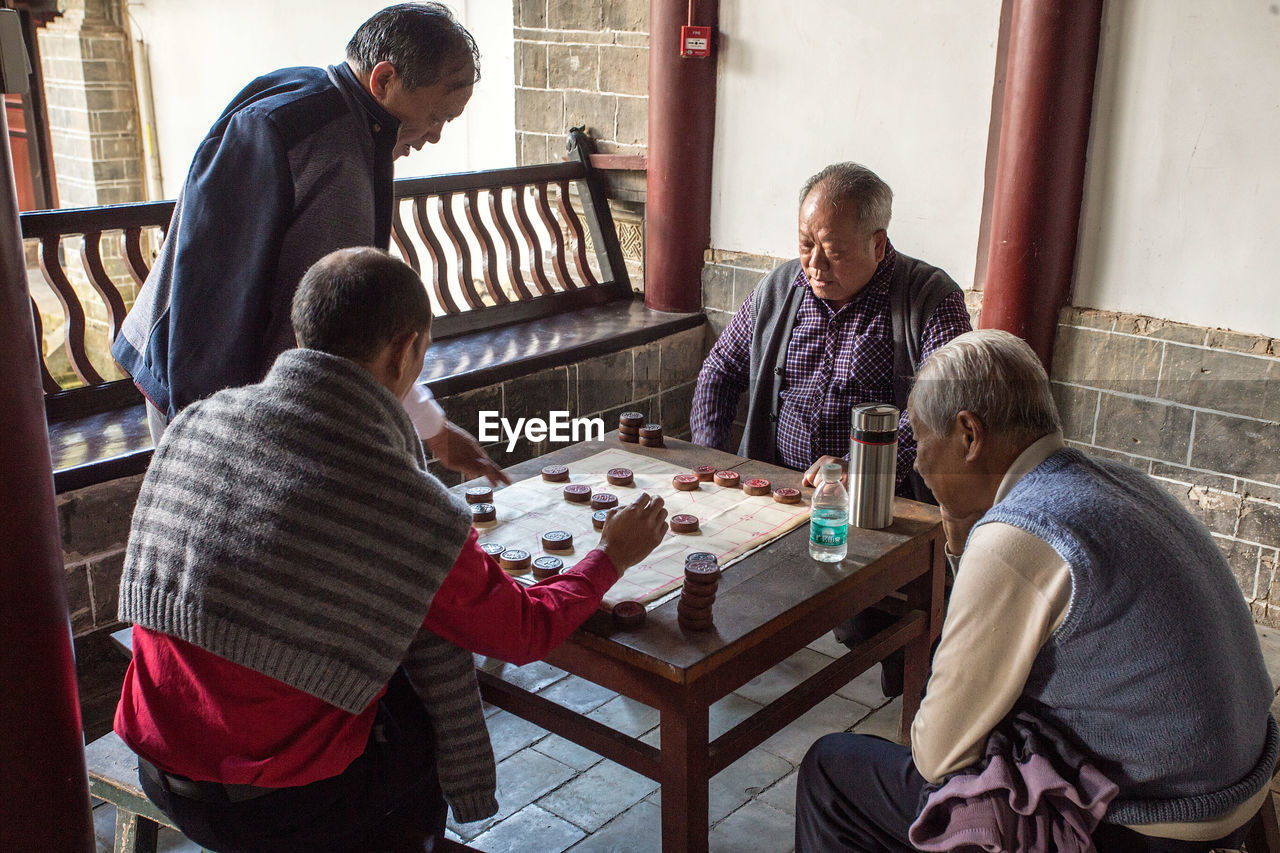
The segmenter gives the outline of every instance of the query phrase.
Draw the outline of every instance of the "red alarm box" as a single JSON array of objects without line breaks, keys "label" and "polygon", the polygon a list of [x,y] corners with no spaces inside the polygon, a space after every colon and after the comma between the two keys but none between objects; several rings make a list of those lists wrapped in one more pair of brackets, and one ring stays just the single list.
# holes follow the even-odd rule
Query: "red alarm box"
[{"label": "red alarm box", "polygon": [[710,56],[711,27],[701,26],[687,26],[681,26],[681,56],[685,58],[705,58]]}]

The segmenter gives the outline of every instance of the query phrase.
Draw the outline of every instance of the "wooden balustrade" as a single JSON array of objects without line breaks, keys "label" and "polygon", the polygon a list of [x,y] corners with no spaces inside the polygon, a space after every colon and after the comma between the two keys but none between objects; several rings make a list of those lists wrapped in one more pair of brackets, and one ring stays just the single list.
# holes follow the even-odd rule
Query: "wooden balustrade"
[{"label": "wooden balustrade", "polygon": [[[434,308],[433,337],[439,340],[630,297],[630,286],[602,183],[591,163],[591,142],[582,132],[571,132],[568,162],[396,181],[392,235],[393,249],[423,277]],[[104,342],[114,339],[126,314],[126,291],[136,291],[146,277],[174,210],[172,201],[24,213],[21,219],[24,240],[35,246],[41,279],[61,307],[63,332],[41,361],[49,421],[67,420],[138,403],[131,380],[109,374],[116,369],[108,353],[95,352],[90,339],[91,312],[105,328]],[[49,364],[65,355],[72,376],[57,376]],[[32,304],[38,339],[44,330],[35,294]],[[73,243],[79,243],[78,264],[67,261]]]}]

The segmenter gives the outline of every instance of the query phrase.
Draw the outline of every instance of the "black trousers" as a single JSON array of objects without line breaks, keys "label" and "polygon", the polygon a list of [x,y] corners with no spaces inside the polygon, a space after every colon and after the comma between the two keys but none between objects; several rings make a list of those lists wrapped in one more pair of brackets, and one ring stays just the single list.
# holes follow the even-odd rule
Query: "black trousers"
[{"label": "black trousers", "polygon": [[[796,853],[854,853],[896,853],[915,850],[908,842],[908,829],[916,815],[919,796],[926,782],[914,767],[909,748],[873,736],[841,733],[822,736],[806,754],[799,772],[796,809]],[[1248,824],[1225,837],[1211,842],[1188,842],[1148,837],[1123,827],[1104,823],[1092,835],[1100,853],[1207,853],[1216,848],[1237,849],[1243,840]]]},{"label": "black trousers", "polygon": [[403,672],[397,672],[381,701],[365,751],[340,775],[233,804],[197,801],[171,792],[166,784],[157,785],[146,773],[139,776],[146,794],[192,842],[217,853],[356,853],[391,853],[431,851],[434,837],[443,836],[447,811],[435,769],[435,739],[429,717]]}]

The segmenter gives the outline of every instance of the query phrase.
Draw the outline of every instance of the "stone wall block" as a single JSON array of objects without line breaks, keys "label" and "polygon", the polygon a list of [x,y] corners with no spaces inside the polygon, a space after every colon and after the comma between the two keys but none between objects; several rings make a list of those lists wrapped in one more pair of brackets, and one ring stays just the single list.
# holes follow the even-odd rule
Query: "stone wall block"
[{"label": "stone wall block", "polygon": [[1269,592],[1267,585],[1259,582],[1260,556],[1261,551],[1259,546],[1237,541],[1215,537],[1215,541],[1221,550],[1247,601],[1252,602],[1264,598]]},{"label": "stone wall block", "polygon": [[1276,551],[1269,551],[1264,550],[1261,557],[1258,583],[1261,591],[1265,587],[1266,595],[1265,601],[1251,602],[1250,606],[1255,622],[1271,627],[1280,627],[1280,607],[1276,605],[1280,600],[1280,577],[1277,577],[1277,565],[1280,561]]},{"label": "stone wall block", "polygon": [[640,47],[602,46],[599,53],[601,91],[633,95],[648,95],[648,49]]},{"label": "stone wall block", "polygon": [[133,111],[110,111],[88,115],[87,129],[91,132],[97,134],[132,134],[137,132],[137,117]]},{"label": "stone wall block", "polygon": [[89,585],[87,564],[80,563],[66,568],[64,578],[65,590],[72,633],[76,637],[93,630],[93,617],[92,602]]},{"label": "stone wall block", "polygon": [[601,31],[603,24],[603,0],[548,0],[547,7],[546,26],[551,29],[568,30]]},{"label": "stone wall block", "polygon": [[704,308],[726,311],[734,311],[738,307],[734,303],[734,268],[714,263],[705,263],[702,270],[702,292]]},{"label": "stone wall block", "polygon": [[738,266],[734,271],[734,294],[732,311],[736,311],[751,295],[754,290],[762,281],[765,276],[759,269]]},{"label": "stone wall block", "polygon": [[712,249],[706,253],[707,259],[717,263],[721,263],[736,267],[759,271],[762,274],[756,277],[757,281],[767,273],[787,262],[790,258],[782,258],[716,249]]},{"label": "stone wall block", "polygon": [[81,39],[81,47],[82,55],[89,59],[98,60],[105,60],[120,63],[126,62],[130,57],[129,48],[123,34],[119,35],[89,37]]},{"label": "stone wall block", "polygon": [[696,380],[704,358],[703,343],[705,333],[703,327],[696,327],[665,338],[660,342],[661,350],[661,387],[665,390]]},{"label": "stone wall block", "polygon": [[96,203],[102,205],[117,204],[135,201],[139,198],[140,186],[137,181],[131,181],[119,186],[105,186],[98,188]]},{"label": "stone wall block", "polygon": [[617,101],[617,113],[616,140],[621,144],[647,145],[647,112],[648,102],[646,97],[636,97],[618,96]]},{"label": "stone wall block", "polygon": [[453,423],[475,436],[478,436],[478,412],[483,411],[502,411],[502,389],[500,385],[491,385],[442,398],[438,401],[448,417]]},{"label": "stone wall block", "polygon": [[635,397],[649,397],[657,394],[662,390],[661,373],[661,343],[653,342],[634,349],[633,376],[634,389],[633,393]]},{"label": "stone wall block", "polygon": [[688,439],[691,431],[690,420],[693,399],[696,383],[690,382],[665,389],[660,396],[660,411],[665,433],[669,429],[671,437]]},{"label": "stone wall block", "polygon": [[118,621],[119,590],[126,550],[122,548],[90,561],[88,565],[88,573],[93,610],[93,621],[95,629],[110,625]]},{"label": "stone wall block", "polygon": [[1157,401],[1141,400],[1104,393],[1100,396],[1097,429],[1094,443],[1126,453],[1179,463],[1185,462],[1192,429],[1193,414],[1191,410]]},{"label": "stone wall block", "polygon": [[1078,326],[1109,331],[1114,329],[1116,317],[1115,313],[1086,308],[1067,306],[1060,312],[1059,323],[1063,325]]},{"label": "stone wall block", "polygon": [[1238,483],[1235,478],[1216,475],[1178,465],[1161,462],[1152,462],[1150,474],[1155,477],[1179,481],[1185,483],[1193,483],[1198,486],[1219,491],[1240,494],[1241,490],[1237,487]]},{"label": "stone wall block", "polygon": [[706,329],[704,343],[704,352],[709,350],[732,318],[732,313],[723,311],[711,310],[705,310],[708,323]]},{"label": "stone wall block", "polygon": [[633,155],[644,155],[648,152],[646,146],[642,145],[634,145],[620,144],[612,140],[605,139],[597,140],[597,153],[606,154]]},{"label": "stone wall block", "polygon": [[1160,396],[1187,405],[1258,418],[1275,418],[1280,411],[1280,359],[1252,356],[1217,350],[1168,345],[1161,375]]},{"label": "stone wall block", "polygon": [[122,86],[87,88],[84,94],[84,100],[85,106],[89,111],[110,110],[131,111],[133,107],[133,98],[131,90]]},{"label": "stone wall block", "polygon": [[[607,409],[621,406],[633,399],[632,388],[632,369],[633,351],[629,350],[589,359],[578,364],[577,379],[577,413],[582,416],[589,416]],[[606,420],[606,427],[611,428],[615,425]]]},{"label": "stone wall block", "polygon": [[1212,532],[1225,536],[1236,536],[1236,524],[1241,512],[1241,499],[1239,495],[1223,492],[1184,482],[1157,479],[1156,482],[1176,499],[1190,514],[1198,519]]},{"label": "stone wall block", "polygon": [[1244,500],[1241,508],[1239,528],[1237,536],[1242,539],[1254,541],[1270,547],[1280,546],[1280,503],[1270,501]]},{"label": "stone wall block", "polygon": [[547,22],[547,0],[516,0],[514,23],[519,27],[529,27],[536,28],[545,27]]},{"label": "stone wall block", "polygon": [[127,540],[131,519],[141,485],[142,474],[87,487],[58,496],[58,512],[65,562],[71,563],[123,546]]},{"label": "stone wall block", "polygon": [[539,43],[527,42],[518,42],[516,53],[516,79],[519,86],[542,89],[548,87],[548,58],[547,45]]},{"label": "stone wall block", "polygon": [[1069,327],[1059,327],[1053,355],[1053,378],[1067,382],[1115,391],[1151,396],[1156,393],[1163,346],[1161,342]]},{"label": "stone wall block", "polygon": [[1145,473],[1150,473],[1151,462],[1145,458],[1083,443],[1069,439],[1066,439],[1066,445],[1095,458],[1109,460],[1123,464]]},{"label": "stone wall block", "polygon": [[648,33],[650,4],[649,0],[610,0],[605,4],[604,15],[604,23],[606,28],[613,30],[619,30],[638,33]]},{"label": "stone wall block", "polygon": [[515,93],[516,117],[516,125],[519,130],[551,134],[563,134],[566,128],[564,106],[565,95],[562,92],[517,88]]},{"label": "stone wall block", "polygon": [[569,372],[562,366],[509,380],[503,383],[503,414],[514,423],[519,418],[547,418],[551,411],[570,411],[568,390]]},{"label": "stone wall block", "polygon": [[1099,394],[1097,390],[1064,384],[1059,382],[1051,382],[1051,389],[1062,423],[1065,438],[1082,442],[1088,444],[1093,442],[1093,438]]},{"label": "stone wall block", "polygon": [[587,45],[547,45],[547,86],[552,89],[577,89],[594,91],[599,88],[598,81],[600,56],[598,47]]},{"label": "stone wall block", "polygon": [[569,91],[564,94],[564,123],[561,132],[569,127],[587,125],[589,134],[598,139],[616,139],[618,100],[616,96],[599,94],[591,92]]},{"label": "stone wall block", "polygon": [[1275,339],[1264,336],[1245,334],[1219,329],[1208,330],[1205,340],[1205,345],[1216,348],[1224,348],[1245,353],[1278,355]]},{"label": "stone wall block", "polygon": [[1196,433],[1190,463],[1194,467],[1269,483],[1280,483],[1280,424],[1239,418],[1198,411],[1196,418]]},{"label": "stone wall block", "polygon": [[1119,333],[1128,334],[1186,344],[1201,344],[1206,336],[1203,328],[1147,316],[1128,314],[1116,314],[1114,330]]}]

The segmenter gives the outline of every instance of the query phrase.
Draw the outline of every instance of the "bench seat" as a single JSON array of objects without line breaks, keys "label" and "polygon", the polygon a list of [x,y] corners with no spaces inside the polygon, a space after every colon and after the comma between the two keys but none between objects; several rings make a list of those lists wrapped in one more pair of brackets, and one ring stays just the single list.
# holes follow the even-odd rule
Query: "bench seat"
[{"label": "bench seat", "polygon": [[[621,300],[500,328],[457,336],[433,343],[426,356],[422,377],[437,398],[444,398],[524,375],[645,344],[705,323],[703,313],[673,314],[647,309],[640,300]],[[145,471],[153,449],[143,405],[136,405],[49,424],[49,432],[56,493],[61,493]]]}]

